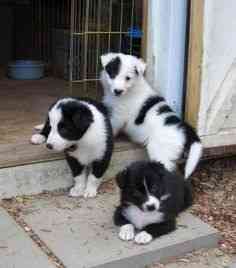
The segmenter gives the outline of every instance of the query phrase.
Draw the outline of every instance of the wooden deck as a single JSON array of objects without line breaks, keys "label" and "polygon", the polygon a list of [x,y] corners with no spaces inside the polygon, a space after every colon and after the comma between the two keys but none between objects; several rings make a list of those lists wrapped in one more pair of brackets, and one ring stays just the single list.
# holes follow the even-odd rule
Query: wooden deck
[{"label": "wooden deck", "polygon": [[[47,78],[35,81],[20,81],[5,79],[0,80],[0,159],[0,167],[5,167],[21,165],[38,162],[60,159],[65,156],[62,154],[54,153],[46,149],[46,146],[34,145],[30,144],[29,140],[33,132],[33,126],[43,122],[50,104],[59,97],[69,95],[69,90],[67,82],[63,80],[51,78]],[[122,140],[116,143],[115,148],[116,151],[126,150],[135,145],[131,145],[131,144]]]},{"label": "wooden deck", "polygon": [[4,77],[0,82],[0,163],[0,167],[10,166],[52,159],[60,157],[62,156],[60,155],[49,152],[42,146],[34,146],[29,143],[29,140],[32,134],[33,125],[43,122],[48,108],[51,103],[59,97],[67,95],[68,91],[67,82],[63,80],[50,78],[34,81],[27,81],[11,80]]}]

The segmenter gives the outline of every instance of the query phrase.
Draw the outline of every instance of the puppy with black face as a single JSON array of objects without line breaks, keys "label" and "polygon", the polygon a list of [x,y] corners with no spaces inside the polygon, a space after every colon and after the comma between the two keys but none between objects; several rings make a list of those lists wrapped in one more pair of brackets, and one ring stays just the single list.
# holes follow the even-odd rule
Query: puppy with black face
[{"label": "puppy with black face", "polygon": [[167,171],[162,164],[155,162],[148,162],[140,161],[132,164],[123,171],[118,174],[116,178],[117,183],[120,189],[120,204],[114,214],[114,221],[117,226],[120,226],[119,237],[122,240],[133,240],[138,244],[146,244],[155,238],[173,231],[176,229],[176,218],[178,214],[192,204],[192,194],[189,181],[184,180],[184,178],[174,173]]},{"label": "puppy with black face", "polygon": [[97,195],[97,190],[101,182],[101,178],[108,167],[111,158],[113,146],[112,130],[107,111],[105,107],[100,103],[89,99],[65,98],[59,100],[49,108],[47,119],[39,134],[34,134],[31,138],[31,144],[41,144],[45,142],[48,149],[60,152],[65,152],[67,161],[71,169],[75,183],[74,187],[70,191],[70,196],[76,196],[93,197]]}]

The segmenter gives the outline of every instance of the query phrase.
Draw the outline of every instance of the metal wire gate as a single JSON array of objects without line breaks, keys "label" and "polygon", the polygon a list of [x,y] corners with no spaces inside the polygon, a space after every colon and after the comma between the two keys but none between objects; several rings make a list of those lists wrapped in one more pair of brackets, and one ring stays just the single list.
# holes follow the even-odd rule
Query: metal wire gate
[{"label": "metal wire gate", "polygon": [[95,98],[99,98],[102,92],[99,87],[100,57],[103,53],[112,52],[121,52],[133,54],[140,56],[144,56],[145,44],[147,0],[71,0],[70,29],[69,73],[69,77],[71,92],[72,94],[89,96]]},{"label": "metal wire gate", "polygon": [[31,0],[32,14],[32,44],[33,48],[32,58],[42,60],[48,65],[52,75],[58,77],[68,80],[70,87],[70,95],[89,96],[95,98],[99,98],[102,91],[99,87],[100,55],[111,51],[116,52],[123,52],[145,57],[146,37],[147,0],[42,0]]}]

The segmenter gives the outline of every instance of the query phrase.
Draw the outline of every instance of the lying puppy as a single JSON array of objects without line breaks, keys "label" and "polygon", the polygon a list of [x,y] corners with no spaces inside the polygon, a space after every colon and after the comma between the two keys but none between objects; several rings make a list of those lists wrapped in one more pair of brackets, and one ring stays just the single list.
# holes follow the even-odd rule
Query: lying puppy
[{"label": "lying puppy", "polygon": [[74,177],[75,185],[70,191],[70,196],[77,196],[92,197],[96,196],[98,188],[101,182],[101,178],[107,169],[112,155],[113,143],[112,131],[106,108],[101,104],[95,101],[87,99],[63,98],[52,105],[48,112],[47,120],[42,129],[40,125],[36,128],[41,129],[40,134],[34,134],[31,138],[31,143],[36,144],[40,144],[46,141],[46,145],[48,149],[60,152],[63,151],[66,153],[66,158]]},{"label": "lying puppy", "polygon": [[103,68],[101,75],[101,79],[104,89],[104,94],[103,103],[111,110],[111,120],[114,136],[120,132],[124,132],[135,142],[145,145],[150,159],[156,161],[160,162],[170,171],[176,170],[176,162],[186,153],[187,159],[185,167],[185,178],[188,178],[194,170],[201,156],[202,148],[199,138],[192,127],[180,120],[168,105],[163,98],[157,95],[144,78],[144,73],[146,66],[143,61],[133,56],[119,53],[109,53],[100,57]]},{"label": "lying puppy", "polygon": [[119,238],[123,240],[133,240],[138,244],[144,244],[148,243],[153,239],[173,231],[176,229],[176,218],[178,214],[192,204],[192,193],[190,183],[181,176],[166,170],[162,164],[154,162],[148,162],[140,161],[132,164],[123,171],[117,175],[116,180],[120,190],[120,205],[116,210],[114,214],[114,221],[117,226],[120,226]]}]

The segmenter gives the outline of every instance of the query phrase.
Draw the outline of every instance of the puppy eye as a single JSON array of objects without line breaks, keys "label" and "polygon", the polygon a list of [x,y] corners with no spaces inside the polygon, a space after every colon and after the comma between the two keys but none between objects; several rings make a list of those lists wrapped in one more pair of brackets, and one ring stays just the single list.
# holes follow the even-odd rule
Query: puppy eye
[{"label": "puppy eye", "polygon": [[142,196],[142,192],[136,190],[136,191],[133,192],[133,196],[136,197],[141,197]]},{"label": "puppy eye", "polygon": [[65,128],[65,124],[62,122],[61,121],[58,125],[58,129],[60,129]]},{"label": "puppy eye", "polygon": [[128,81],[132,78],[128,76],[127,76],[125,77],[126,81]]}]

